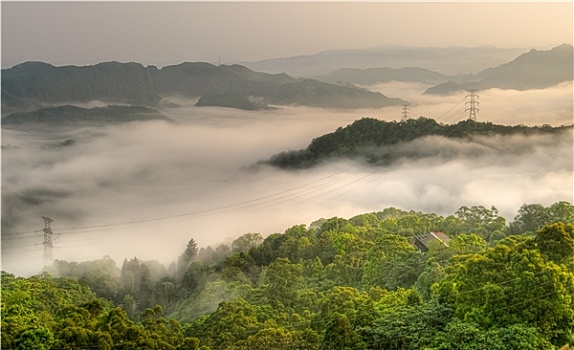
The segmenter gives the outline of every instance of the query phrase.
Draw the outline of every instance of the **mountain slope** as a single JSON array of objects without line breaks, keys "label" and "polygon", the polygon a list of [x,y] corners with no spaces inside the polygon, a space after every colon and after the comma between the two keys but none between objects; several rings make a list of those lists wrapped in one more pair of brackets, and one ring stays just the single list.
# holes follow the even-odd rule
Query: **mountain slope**
[{"label": "mountain slope", "polygon": [[504,147],[497,143],[495,148],[485,146],[481,144],[475,149],[468,145],[459,149],[456,145],[442,142],[446,139],[472,138],[481,136],[532,135],[544,133],[557,133],[573,127],[569,126],[555,127],[545,126],[541,127],[509,126],[466,120],[450,125],[441,124],[432,119],[422,117],[399,122],[388,122],[370,118],[363,118],[345,127],[339,128],[334,132],[313,139],[306,149],[284,152],[274,155],[268,160],[260,163],[287,169],[307,168],[317,165],[323,161],[341,158],[354,159],[360,159],[376,165],[387,165],[402,158],[418,158],[439,157],[447,159],[458,156],[463,152],[469,152],[464,157],[473,157],[484,152],[491,152],[504,151]]},{"label": "mountain slope", "polygon": [[486,69],[477,74],[467,81],[463,83],[458,84],[451,81],[437,85],[428,89],[424,94],[448,94],[458,90],[481,89],[497,88],[522,90],[546,88],[573,79],[573,46],[564,44],[547,51],[542,51],[532,50],[529,52],[521,55],[512,61],[494,68]]},{"label": "mountain slope", "polygon": [[51,126],[57,126],[86,124],[117,123],[134,121],[157,120],[162,120],[171,121],[172,119],[153,109],[140,106],[124,106],[112,105],[104,107],[96,107],[88,109],[70,105],[63,105],[65,106],[52,107],[29,112],[14,113],[2,118],[2,126],[18,126],[34,124],[48,124]]},{"label": "mountain slope", "polygon": [[128,63],[108,62],[90,66],[80,67],[72,66],[56,67],[42,62],[27,62],[2,71],[2,107],[4,113],[26,110],[37,109],[46,105],[77,103],[98,100],[110,103],[157,106],[164,95],[180,95],[188,97],[197,97],[208,95],[234,94],[249,98],[260,98],[266,102],[282,105],[296,104],[301,105],[340,108],[378,107],[404,104],[405,101],[390,99],[381,94],[353,87],[342,88],[335,85],[291,78],[285,74],[273,74],[259,73],[238,65],[228,66],[216,66],[206,63],[184,63],[159,69],[154,66],[145,67],[138,63]]}]

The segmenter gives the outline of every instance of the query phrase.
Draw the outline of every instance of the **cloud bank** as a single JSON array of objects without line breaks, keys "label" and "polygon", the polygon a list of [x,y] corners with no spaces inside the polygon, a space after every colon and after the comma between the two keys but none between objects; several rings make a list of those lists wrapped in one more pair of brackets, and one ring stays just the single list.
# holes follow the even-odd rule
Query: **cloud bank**
[{"label": "cloud bank", "polygon": [[[54,258],[79,261],[98,259],[109,254],[119,265],[124,258],[157,259],[167,264],[181,254],[188,240],[193,237],[201,247],[227,241],[248,232],[259,232],[265,236],[298,224],[309,224],[317,219],[338,216],[348,218],[362,213],[382,210],[388,206],[449,215],[463,205],[496,206],[504,217],[512,219],[521,205],[527,203],[551,204],[559,200],[573,201],[572,133],[550,136],[477,138],[472,142],[427,137],[386,151],[407,154],[418,153],[426,156],[403,160],[386,167],[375,167],[345,160],[333,162],[312,169],[288,171],[265,167],[253,172],[247,166],[281,151],[304,148],[314,138],[366,116],[389,120],[400,118],[400,110],[389,108],[377,110],[343,111],[291,107],[273,111],[253,112],[216,108],[188,107],[168,108],[161,111],[179,122],[174,124],[158,121],[133,123],[106,127],[30,132],[3,129],[2,138],[2,269],[20,274],[37,273],[42,267],[42,216],[54,218]],[[572,84],[538,92],[527,92],[517,97],[515,92],[489,91],[481,94],[482,107],[495,101],[508,110],[506,117],[495,117],[493,122],[515,124],[567,124],[561,111],[573,107],[564,94]],[[423,86],[385,85],[387,91],[393,86],[393,96],[417,97],[411,110],[432,118],[442,110],[442,122],[450,123],[448,110],[462,97],[454,96],[431,100],[416,94]],[[513,98],[538,107],[512,110],[505,103]],[[556,108],[540,117],[545,101],[554,101]],[[481,110],[480,118],[487,118],[485,110]]]}]

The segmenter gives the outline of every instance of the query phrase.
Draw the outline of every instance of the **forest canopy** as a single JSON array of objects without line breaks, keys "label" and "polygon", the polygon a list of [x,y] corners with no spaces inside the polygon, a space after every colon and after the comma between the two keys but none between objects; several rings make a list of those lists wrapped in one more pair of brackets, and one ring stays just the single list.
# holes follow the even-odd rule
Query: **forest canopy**
[{"label": "forest canopy", "polygon": [[268,160],[259,163],[288,169],[305,168],[312,167],[325,161],[340,158],[362,160],[375,165],[387,165],[402,158],[408,158],[437,157],[444,156],[443,151],[439,146],[434,153],[421,147],[409,148],[404,146],[415,140],[434,137],[434,143],[439,144],[441,139],[455,139],[476,140],[481,137],[507,136],[516,135],[528,136],[548,134],[556,134],[572,129],[572,125],[554,127],[547,125],[530,127],[522,125],[500,125],[489,122],[479,122],[468,119],[454,124],[442,124],[430,118],[421,117],[402,121],[384,121],[372,118],[362,118],[344,127],[340,127],[335,131],[313,139],[305,149],[287,151],[274,155]]},{"label": "forest canopy", "polygon": [[[346,219],[340,218],[321,219],[308,226],[297,225],[264,238],[258,233],[246,233],[229,244],[199,248],[192,237],[177,259],[167,267],[156,261],[143,261],[136,258],[124,260],[120,267],[109,257],[94,261],[76,262],[57,260],[37,276],[19,277],[2,271],[2,349],[382,349],[551,349],[574,343],[574,204],[559,201],[547,207],[539,204],[524,204],[512,222],[507,222],[494,207],[465,206],[448,216],[391,208]],[[417,249],[414,240],[430,232],[444,232],[451,240],[427,242],[427,250]]]}]

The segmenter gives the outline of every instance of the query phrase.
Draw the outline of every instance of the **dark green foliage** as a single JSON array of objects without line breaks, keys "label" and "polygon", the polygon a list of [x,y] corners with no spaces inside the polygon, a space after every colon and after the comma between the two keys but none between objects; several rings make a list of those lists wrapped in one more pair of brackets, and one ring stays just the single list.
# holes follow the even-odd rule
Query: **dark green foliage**
[{"label": "dark green foliage", "polygon": [[412,151],[408,148],[402,149],[397,146],[424,137],[461,138],[467,138],[471,139],[480,136],[505,135],[531,135],[543,133],[556,133],[566,130],[572,127],[537,127],[497,125],[489,122],[478,122],[470,120],[465,120],[451,125],[441,124],[432,119],[422,117],[399,122],[392,121],[388,122],[370,118],[363,118],[345,127],[340,127],[334,132],[313,139],[306,149],[279,153],[273,156],[266,163],[283,168],[303,168],[310,167],[328,159],[339,157],[364,160],[372,164],[387,165],[401,158],[444,157],[453,157],[457,154],[443,154],[440,150]]},{"label": "dark green foliage", "polygon": [[428,347],[438,332],[442,331],[452,317],[453,310],[443,304],[433,301],[428,303],[409,305],[393,308],[382,313],[381,317],[372,323],[359,329],[359,332],[364,340],[369,344],[369,349],[392,350],[412,349],[414,350]]},{"label": "dark green foliage", "polygon": [[[20,278],[2,272],[2,349],[74,349],[78,348],[119,349],[226,349],[230,350],[275,349],[285,350],[354,349],[553,349],[574,342],[574,225],[558,222],[540,227],[535,235],[510,235],[508,229],[523,222],[516,221],[507,226],[494,207],[464,206],[448,217],[391,208],[346,219],[339,218],[323,219],[309,227],[297,225],[263,239],[259,234],[249,233],[239,237],[229,246],[197,249],[194,239],[183,247],[178,266],[170,268],[170,273],[156,261],[125,260],[120,270],[110,258],[82,263],[58,262],[48,270],[77,278],[53,278],[48,275]],[[437,229],[452,235],[449,245],[432,246],[423,254],[412,246],[412,235]],[[571,203],[560,202],[543,209],[545,222],[571,218]],[[107,298],[92,293],[90,285]],[[494,239],[493,232],[503,235]]]}]

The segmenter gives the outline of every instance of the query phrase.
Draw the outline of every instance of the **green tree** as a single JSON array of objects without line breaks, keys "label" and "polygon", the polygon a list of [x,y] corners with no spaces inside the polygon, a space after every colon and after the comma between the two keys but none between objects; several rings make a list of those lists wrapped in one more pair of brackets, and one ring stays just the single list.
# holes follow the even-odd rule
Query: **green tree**
[{"label": "green tree", "polygon": [[327,324],[320,350],[346,350],[367,349],[366,345],[356,331],[352,327],[348,317],[344,314],[334,313]]},{"label": "green tree", "polygon": [[47,329],[43,327],[36,328],[30,329],[22,333],[18,339],[15,343],[15,350],[49,350],[54,340],[54,335]]},{"label": "green tree", "polygon": [[510,228],[512,233],[517,234],[527,233],[528,232],[533,233],[545,225],[549,221],[549,217],[547,209],[543,206],[539,204],[525,204],[521,206],[521,207]]},{"label": "green tree", "polygon": [[382,234],[375,242],[373,246],[369,249],[364,267],[363,283],[367,287],[379,286],[386,289],[393,290],[399,287],[408,287],[414,284],[424,268],[423,260],[421,258],[421,253],[414,248],[405,238],[397,235],[389,234]]},{"label": "green tree", "polygon": [[239,252],[247,253],[251,248],[255,248],[259,246],[263,242],[263,238],[260,233],[248,233],[239,237],[232,242],[231,249],[234,252],[241,253]]},{"label": "green tree", "polygon": [[296,305],[298,298],[298,291],[303,281],[302,277],[303,267],[301,264],[294,264],[286,258],[278,258],[272,263],[268,267],[265,274],[267,287],[265,293],[270,300],[292,308]]}]

